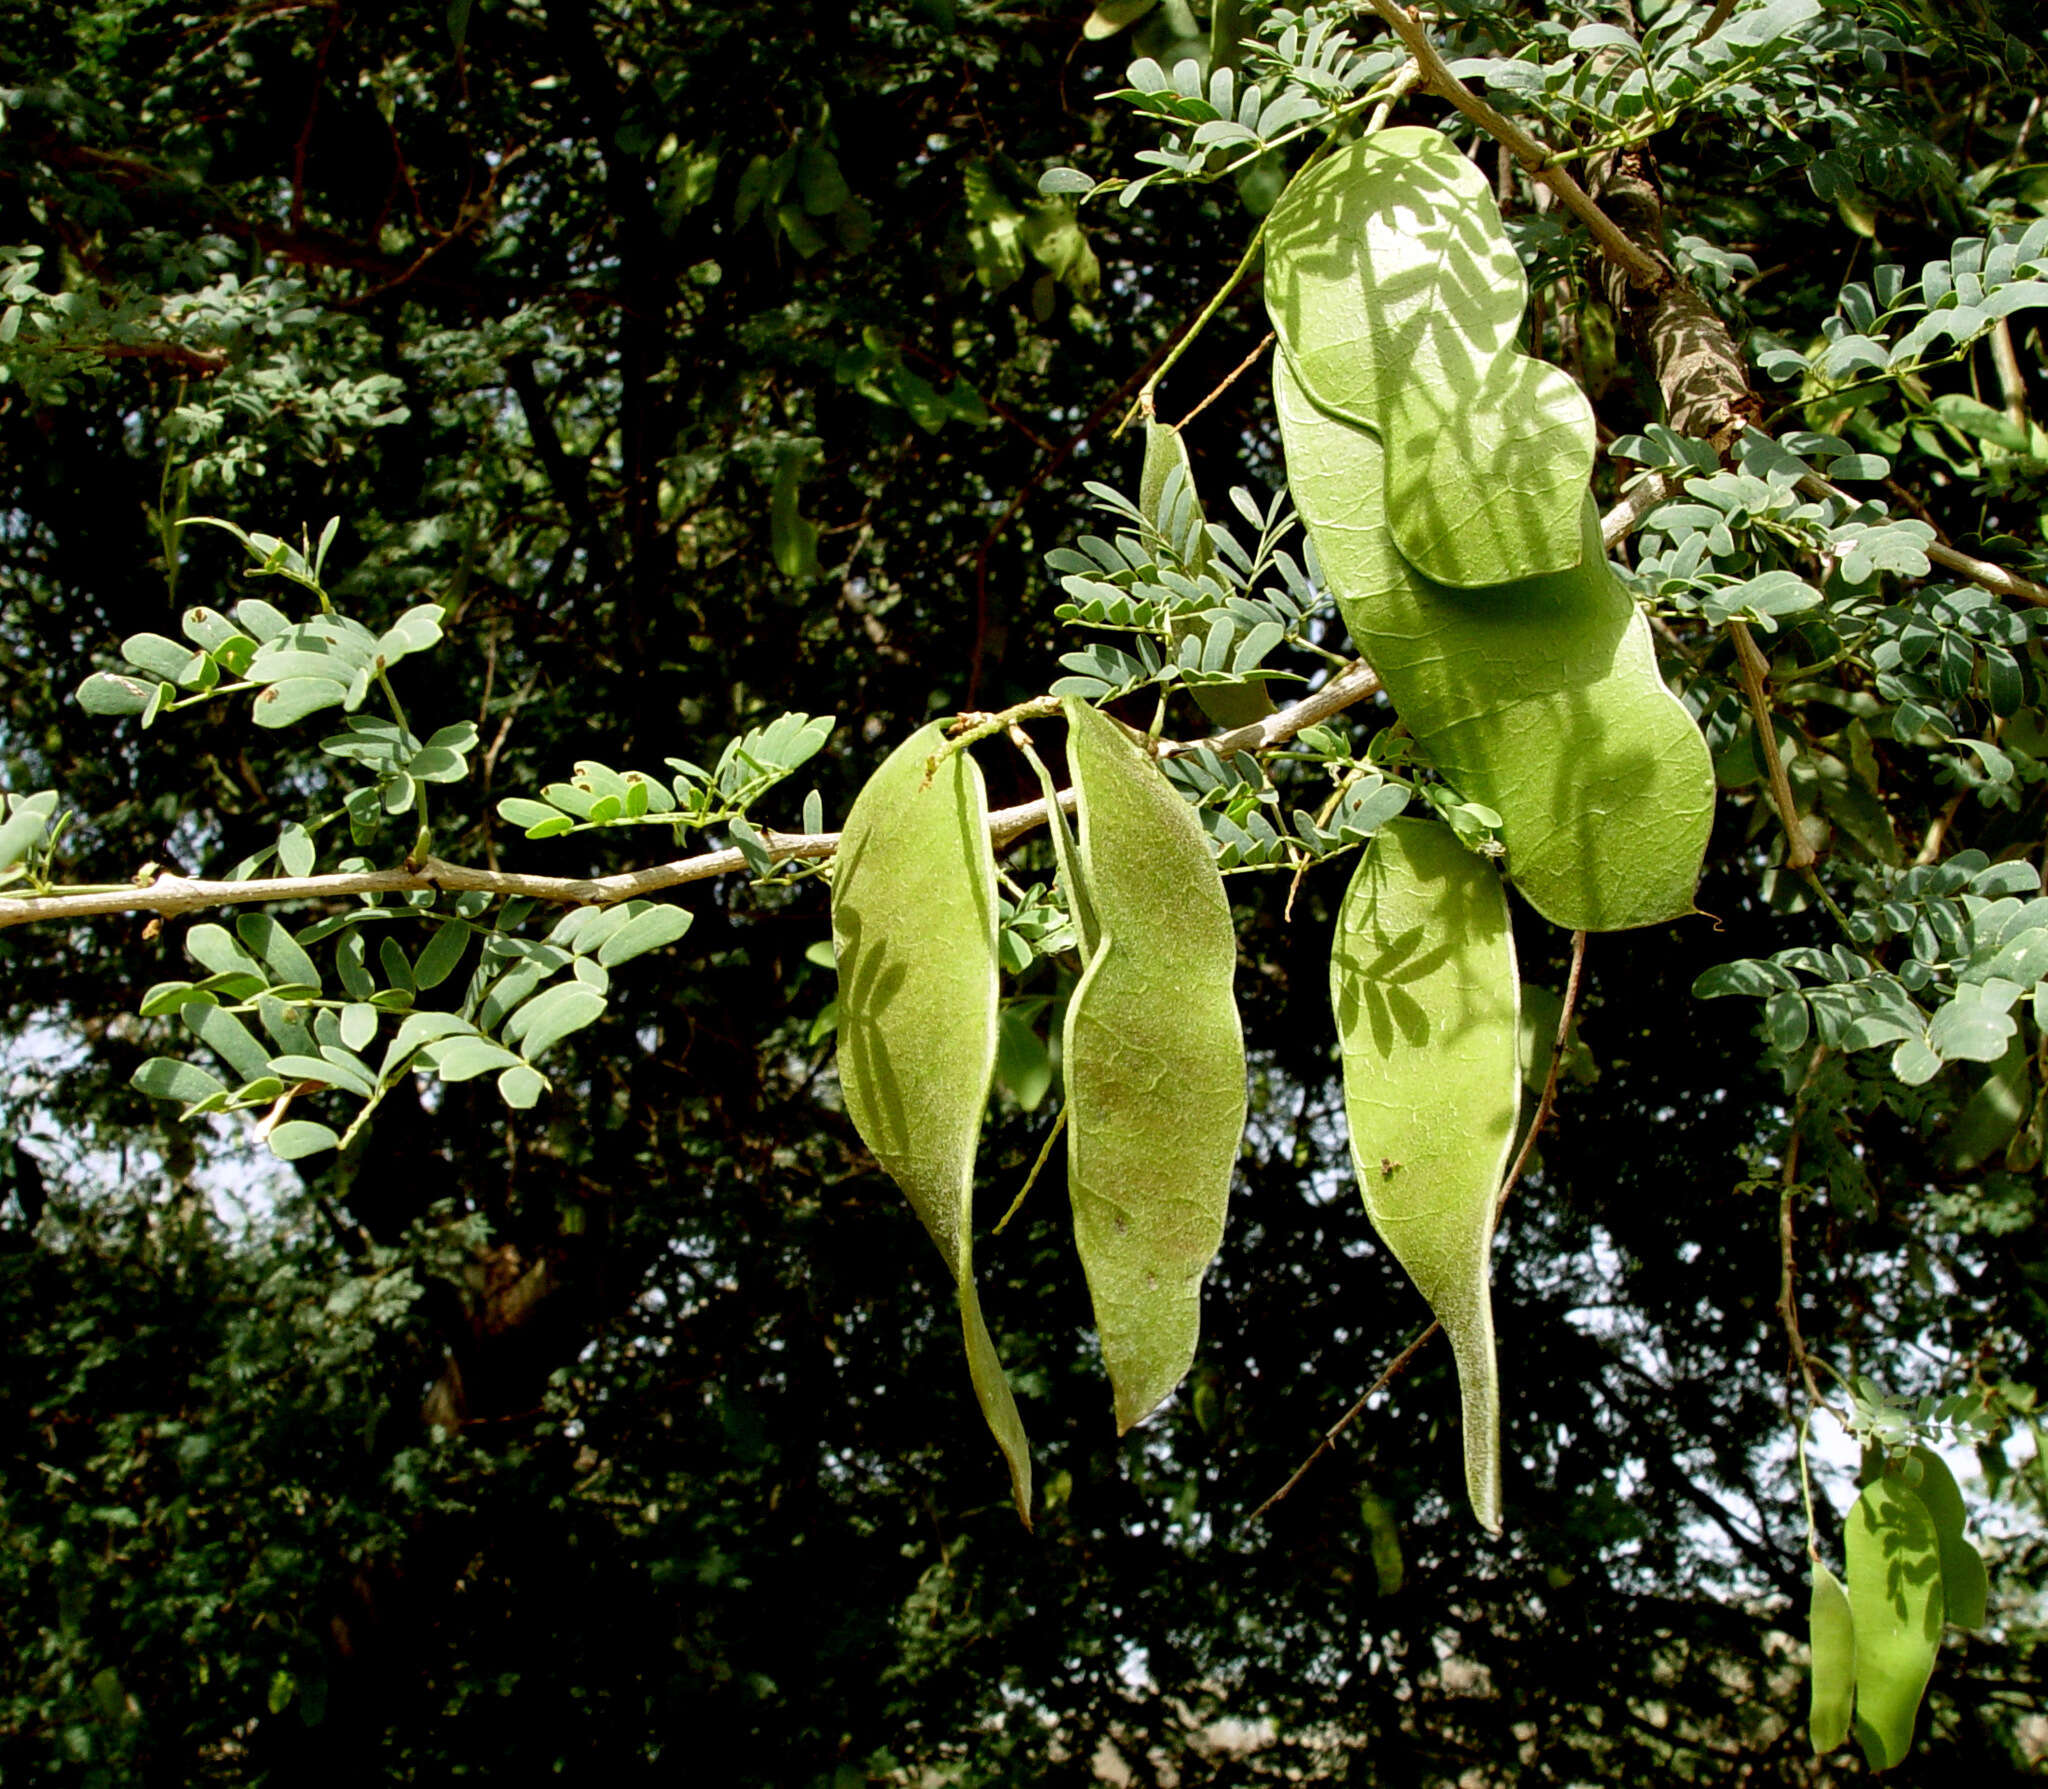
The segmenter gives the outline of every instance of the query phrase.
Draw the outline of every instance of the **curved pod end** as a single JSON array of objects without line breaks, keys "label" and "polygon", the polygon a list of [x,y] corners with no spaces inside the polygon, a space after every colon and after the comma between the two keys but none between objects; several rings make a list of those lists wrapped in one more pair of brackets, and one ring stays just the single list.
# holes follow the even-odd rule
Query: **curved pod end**
[{"label": "curved pod end", "polygon": [[1201,1282],[1219,1246],[1246,1109],[1246,1065],[1233,988],[1237,948],[1226,895],[1200,823],[1133,739],[1110,716],[1070,700],[1068,750],[1080,821],[1076,863],[1099,929],[1097,947],[1069,1004],[1064,1032],[1069,1182],[1077,1238],[1121,1434],[1145,1418],[1171,1394],[1191,1364],[1199,1334]]},{"label": "curved pod end", "polygon": [[1499,1188],[1512,1149],[1519,1112],[1519,985],[1505,896],[1498,875],[1439,822],[1397,818],[1375,835],[1344,896],[1332,955],[1331,982],[1354,1164],[1372,1225],[1432,1308],[1451,1341],[1460,1380],[1467,1489],[1475,1516],[1490,1533],[1502,1526],[1498,1375],[1490,1291],[1490,1254]]}]

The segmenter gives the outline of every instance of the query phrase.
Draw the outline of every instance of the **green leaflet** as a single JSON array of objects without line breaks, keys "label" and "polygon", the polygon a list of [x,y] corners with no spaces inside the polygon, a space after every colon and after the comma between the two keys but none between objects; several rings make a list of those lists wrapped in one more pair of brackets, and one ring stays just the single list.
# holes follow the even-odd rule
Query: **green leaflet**
[{"label": "green leaflet", "polygon": [[1810,1739],[1815,1754],[1824,1754],[1842,1743],[1849,1731],[1854,1697],[1856,1658],[1852,1613],[1847,1594],[1825,1565],[1816,1560],[1812,1565],[1809,1619],[1811,1660]]},{"label": "green leaflet", "polygon": [[1964,1533],[1966,1514],[1960,1491],[1950,1470],[1940,1456],[1924,1446],[1915,1447],[1908,1458],[1921,1468],[1916,1490],[1933,1523],[1939,1548],[1946,1621],[1969,1630],[1982,1630],[1987,1616],[1988,1578],[1983,1559]]},{"label": "green leaflet", "polygon": [[[1187,448],[1178,428],[1148,420],[1145,453],[1141,471],[1139,507],[1148,518],[1159,520],[1169,475],[1177,468],[1185,475],[1186,509],[1198,524],[1201,511]],[[1251,724],[1275,711],[1263,682],[1252,682],[1236,688],[1216,685],[1192,685],[1189,690],[1202,710],[1219,728],[1232,729]],[[1176,649],[1185,637],[1202,632],[1200,623],[1192,619],[1173,624],[1172,639]],[[1205,536],[1200,542],[1197,559],[1188,569],[1197,575],[1206,569],[1214,553]],[[1175,517],[1183,506],[1176,502]]]},{"label": "green leaflet", "polygon": [[1475,1516],[1492,1533],[1501,1527],[1498,1390],[1489,1282],[1489,1258],[1499,1190],[1514,1139],[1520,1094],[1517,971],[1506,901],[1498,876],[1439,822],[1396,818],[1374,835],[1341,906],[1330,969],[1353,1160],[1373,1226],[1441,1321],[1456,1357],[1461,1387],[1467,1488]]},{"label": "green leaflet", "polygon": [[1528,288],[1484,175],[1438,132],[1399,127],[1348,146],[1297,177],[1271,215],[1266,238],[1266,302],[1287,363],[1317,405],[1342,421],[1372,431],[1387,450],[1387,506],[1400,550],[1422,573],[1448,586],[1491,587],[1581,564],[1580,514],[1595,455],[1594,423],[1588,401],[1567,374],[1523,354],[1514,344]]},{"label": "green leaflet", "polygon": [[1370,434],[1317,409],[1282,363],[1275,368],[1275,389],[1292,491],[1355,643],[1380,675],[1400,714],[1437,768],[1465,797],[1499,811],[1511,878],[1539,913],[1565,929],[1610,930],[1655,923],[1688,913],[1712,818],[1713,770],[1700,732],[1657,673],[1648,625],[1609,573],[1591,499],[1580,493],[1583,565],[1479,594],[1432,582],[1405,562],[1387,526],[1383,450]]},{"label": "green leaflet", "polygon": [[838,970],[839,1072],[849,1114],[864,1141],[909,1198],[956,1280],[970,1375],[984,1414],[1008,1465],[1019,1515],[1030,1525],[1031,1467],[1021,1420],[979,1305],[972,1269],[972,1204],[976,1145],[994,1068],[998,1019],[997,905],[982,778],[965,751],[949,755],[927,785],[926,764],[946,742],[942,726],[933,722],[900,746],[864,787],[846,821],[833,882],[832,919]]},{"label": "green leaflet", "polygon": [[1079,806],[1078,875],[1090,895],[1100,939],[1069,1004],[1064,1031],[1069,1177],[1077,1243],[1087,1278],[1121,1434],[1152,1412],[1177,1386],[1192,1360],[1199,1332],[1201,1280],[1219,1245],[1246,1108],[1246,1062],[1233,991],[1236,945],[1227,899],[1201,824],[1118,723],[1082,702],[1067,700],[1069,763]]},{"label": "green leaflet", "polygon": [[1910,1748],[1918,1707],[1933,1667],[1942,1632],[1944,1605],[1940,1549],[1934,1523],[1922,1498],[1897,1478],[1884,1476],[1866,1486],[1851,1513],[1846,1534],[1847,1586],[1855,1633],[1856,1736],[1872,1769],[1882,1771],[1902,1761]]}]

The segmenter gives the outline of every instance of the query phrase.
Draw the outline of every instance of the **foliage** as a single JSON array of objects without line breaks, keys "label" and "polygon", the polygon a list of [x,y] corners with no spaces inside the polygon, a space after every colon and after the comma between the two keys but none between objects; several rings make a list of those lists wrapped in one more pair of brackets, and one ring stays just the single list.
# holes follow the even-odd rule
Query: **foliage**
[{"label": "foliage", "polygon": [[[1716,331],[1775,384],[1724,439],[1673,430],[1670,352],[1544,186],[1423,85],[1374,10],[1107,0],[1092,15],[924,2],[824,14],[481,0],[451,8],[35,9],[0,56],[0,448],[11,466],[0,898],[7,972],[9,1415],[0,1771],[90,1783],[669,1774],[717,1731],[752,1782],[1094,1780],[1100,1770],[1450,1781],[1810,1780],[1798,1673],[1813,1614],[1813,1735],[1988,1778],[2036,1768],[2042,1112],[2040,232],[2030,13],[1852,4],[1442,7],[1425,23],[1454,69],[1624,214],[1599,157],[1655,145],[1665,248]],[[1460,1373],[1425,1350],[1283,1502],[1248,1519],[1413,1328],[1414,1289],[1357,1213],[1326,983],[1345,854],[1382,874],[1412,810],[1447,821],[1462,874],[1520,886],[1561,924],[1644,924],[1593,940],[1571,1076],[1496,1253],[1505,1535],[1487,1539],[1454,1509]],[[963,711],[1034,727],[1066,703],[1083,836],[999,840],[998,882],[951,947],[987,997],[950,1089],[970,1152],[912,1213],[881,1184],[872,1112],[826,1040],[865,1021],[830,973],[822,839],[889,747]],[[967,1250],[975,1205],[1034,1180],[1065,1139],[1084,1184],[1090,1149],[1169,1150],[1201,1183],[1199,1234],[1164,1238],[1206,1331],[1182,1389],[1118,1450],[1093,1370],[1105,1282],[1151,1271],[1101,1238],[1080,1277],[1043,1191]],[[1375,207],[1367,164],[1387,147],[1444,172],[1467,290],[1420,313],[1437,359],[1344,400],[1341,337],[1285,296],[1315,254],[1304,206]],[[1004,1516],[916,1215],[1002,1351],[1039,1456],[1035,1539]],[[1563,558],[1533,578],[1520,522],[1402,531],[1514,486],[1481,474],[1553,409],[1573,414],[1538,532]],[[1088,1112],[1082,1088],[1138,1050],[1220,1063],[1241,1019],[1251,1093],[1241,1130],[1223,1088]],[[1093,703],[1163,739],[1321,692],[1355,646],[1385,696],[1148,763]],[[940,761],[953,823],[1032,792],[1031,759],[981,744]],[[1613,446],[1592,475],[1641,525],[1611,574],[1586,507],[1587,403]],[[1562,939],[1514,915],[1524,1011],[1564,986]],[[1538,687],[1575,604],[1612,680]],[[1624,791],[1600,745],[1640,721],[1674,779]],[[1188,1363],[1182,1324],[1141,1389],[1110,1352],[1119,1418],[1135,1418]],[[1129,874],[1108,815],[1126,802],[1165,830]],[[1230,377],[1260,340],[1259,284],[1283,338],[1273,377]],[[1476,717],[1434,666],[1487,664]],[[1546,824],[1573,901],[1539,899]],[[1409,1114],[1456,1110],[1414,1062]]]}]

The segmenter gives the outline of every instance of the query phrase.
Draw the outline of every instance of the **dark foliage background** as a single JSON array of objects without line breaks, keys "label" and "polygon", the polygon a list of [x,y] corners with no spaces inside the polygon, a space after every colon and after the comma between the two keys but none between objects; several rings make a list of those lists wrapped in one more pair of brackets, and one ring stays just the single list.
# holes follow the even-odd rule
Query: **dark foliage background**
[{"label": "dark foliage background", "polygon": [[[1485,1540],[1459,1502],[1450,1359],[1427,1351],[1284,1502],[1248,1519],[1425,1316],[1364,1223],[1344,1158],[1323,992],[1334,878],[1237,877],[1254,1120],[1195,1378],[1163,1416],[1118,1446],[1054,1182],[981,1254],[986,1301],[1025,1403],[1045,1495],[1036,1533],[1019,1530],[963,1375],[941,1264],[844,1119],[814,1018],[832,995],[823,889],[700,885],[690,938],[635,968],[540,1109],[511,1119],[480,1081],[385,1106],[360,1160],[292,1175],[223,1127],[182,1132],[126,1085],[157,1024],[121,1016],[182,964],[183,921],[0,932],[11,1200],[0,1211],[0,1780],[92,1784],[686,1780],[770,1784],[1340,1780],[1385,1784],[1825,1781],[1801,1726],[1805,1534],[1791,1458],[1776,1189],[1793,1085],[1743,1002],[1688,998],[1703,968],[1817,935],[1768,874],[1771,822],[1751,783],[1725,795],[1700,921],[1593,941],[1576,1075],[1503,1231],[1498,1278],[1512,1469],[1507,1537]],[[586,0],[269,4],[11,5],[0,38],[0,241],[41,250],[23,277],[72,321],[14,346],[0,393],[0,754],[9,788],[61,787],[80,876],[220,869],[335,797],[322,767],[229,704],[140,730],[83,715],[68,692],[123,637],[252,588],[226,535],[162,530],[181,511],[291,534],[339,514],[336,596],[366,614],[444,602],[450,642],[401,684],[420,711],[479,723],[484,773],[436,816],[446,855],[569,876],[637,861],[608,834],[526,845],[493,811],[585,758],[653,767],[792,709],[840,717],[809,771],[836,818],[887,745],[930,714],[1033,694],[1061,651],[1041,555],[1082,526],[1081,479],[1131,480],[1136,450],[1110,432],[1144,373],[1237,260],[1248,223],[1228,183],[1090,207],[1045,262],[1004,234],[1047,165],[1117,166],[1148,140],[1102,94],[1133,51],[1059,5],[657,6]],[[1835,1186],[1802,1210],[1799,1267],[1809,1343],[1902,1391],[1984,1386],[2006,1421],[1984,1456],[1997,1621],[1945,1655],[1906,1781],[1989,1783],[2038,1771],[2043,1228],[2034,1173],[1956,1172],[1942,1152],[1961,1082],[1911,1101],[1853,1061],[1820,1103]],[[1767,269],[1723,301],[1738,327],[1804,340],[1873,250],[1909,263],[2048,198],[2018,138],[2040,105],[2029,6],[1839,6],[1916,46],[1857,74],[1841,118],[1787,85],[1806,134],[1684,126],[1657,145],[1674,225]],[[1934,825],[1993,854],[2041,839],[2041,799],[1955,810],[1925,755],[1885,742],[1885,805],[1910,855]],[[1899,476],[1957,540],[2039,553],[2039,472],[1992,495],[1923,458]],[[1263,379],[1242,379],[1192,431],[1205,487],[1276,478]],[[1266,327],[1248,292],[1172,373],[1161,409],[1184,414]],[[990,1218],[1009,1202],[1051,1119],[1004,1103],[984,1148]],[[1581,252],[1550,295],[1547,350],[1586,366],[1575,306],[1594,292]],[[1655,385],[1624,344],[1599,406],[1617,433],[1654,415]],[[1473,46],[1522,42],[1548,8],[1462,7]],[[1561,990],[1565,941],[1531,920],[1520,942],[1527,978]],[[1804,164],[1829,145],[1860,174],[1850,201],[1817,198]],[[819,575],[770,500],[793,466]],[[1033,794],[1022,764],[989,755],[995,802]]]}]

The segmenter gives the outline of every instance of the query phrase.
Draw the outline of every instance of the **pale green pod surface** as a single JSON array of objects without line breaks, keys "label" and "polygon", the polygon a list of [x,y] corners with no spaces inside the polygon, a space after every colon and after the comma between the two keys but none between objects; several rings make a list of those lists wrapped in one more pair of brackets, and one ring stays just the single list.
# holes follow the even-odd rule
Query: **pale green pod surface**
[{"label": "pale green pod surface", "polygon": [[1888,1475],[1866,1486],[1851,1513],[1846,1532],[1847,1588],[1855,1635],[1856,1685],[1855,1733],[1873,1770],[1883,1770],[1900,1763],[1910,1749],[1918,1708],[1934,1664],[1945,1619],[1940,1550],[1933,1520],[1919,1494]]},{"label": "pale green pod surface", "polygon": [[1821,1755],[1838,1747],[1847,1736],[1851,1722],[1855,1685],[1855,1640],[1851,1608],[1847,1594],[1826,1566],[1815,1560],[1812,1567],[1809,1619],[1811,1670],[1809,1734],[1814,1752]]},{"label": "pale green pod surface", "polygon": [[1387,505],[1401,552],[1427,576],[1460,587],[1492,587],[1582,563],[1580,511],[1594,461],[1595,433],[1590,404],[1571,378],[1515,346],[1528,286],[1484,175],[1439,132],[1397,127],[1346,147],[1296,178],[1270,217],[1266,239],[1265,296],[1284,357],[1319,407],[1378,436],[1389,454]]},{"label": "pale green pod surface", "polygon": [[1910,1458],[1920,1464],[1921,1476],[1915,1488],[1934,1525],[1940,1553],[1946,1621],[1972,1631],[1982,1630],[1987,1617],[1988,1575],[1981,1555],[1965,1535],[1966,1510],[1954,1476],[1940,1455],[1921,1445],[1913,1449]]},{"label": "pale green pod surface", "polygon": [[862,1138],[908,1197],[955,1278],[971,1379],[985,1416],[1008,1465],[1019,1515],[1029,1524],[1032,1470],[1021,1420],[979,1305],[972,1268],[972,1206],[976,1144],[990,1089],[998,1037],[997,901],[982,778],[967,752],[952,753],[926,784],[929,759],[946,743],[942,726],[934,722],[901,745],[863,788],[846,821],[833,879],[832,916],[838,971],[838,1066],[847,1109]]},{"label": "pale green pod surface", "polygon": [[1498,1381],[1491,1307],[1489,1262],[1498,1194],[1515,1136],[1520,1093],[1517,970],[1506,900],[1498,875],[1438,822],[1396,818],[1374,835],[1343,899],[1330,971],[1353,1160],[1372,1224],[1444,1326],[1456,1359],[1461,1387],[1467,1489],[1476,1517],[1492,1533],[1501,1527]]},{"label": "pale green pod surface", "polygon": [[1233,990],[1237,944],[1221,879],[1198,819],[1128,734],[1109,717],[1071,698],[1065,704],[1070,768],[1079,800],[1079,875],[1091,894],[1099,944],[1068,1006],[1064,1035],[1069,1177],[1076,1234],[1122,1433],[1147,1416],[1173,1391],[1190,1366],[1199,1334],[1201,1282],[1222,1238],[1230,1185],[1246,1114],[1246,1062]]},{"label": "pale green pod surface", "polygon": [[[1139,506],[1148,517],[1157,517],[1169,474],[1177,468],[1184,472],[1194,515],[1201,515],[1187,448],[1178,428],[1148,420],[1140,486]],[[1263,683],[1253,683],[1234,688],[1216,685],[1189,685],[1190,692],[1205,714],[1218,728],[1231,729],[1252,724],[1275,710]],[[1172,639],[1176,650],[1184,637],[1202,632],[1200,623],[1192,620],[1172,626]],[[1196,563],[1190,569],[1198,573],[1207,570],[1213,553],[1204,537]]]},{"label": "pale green pod surface", "polygon": [[1597,510],[1580,495],[1586,563],[1570,571],[1479,594],[1435,583],[1416,572],[1397,549],[1385,519],[1383,450],[1369,434],[1316,408],[1282,363],[1273,374],[1291,489],[1350,633],[1431,762],[1464,796],[1501,813],[1510,877],[1538,912],[1566,930],[1614,931],[1689,914],[1714,810],[1713,766],[1698,727],[1658,674],[1647,622],[1614,580],[1600,546]]}]

